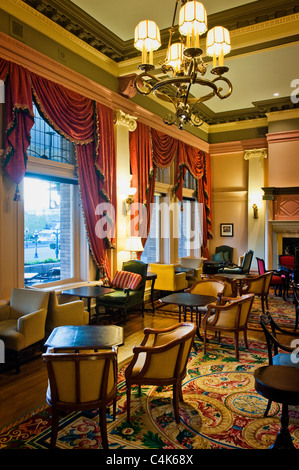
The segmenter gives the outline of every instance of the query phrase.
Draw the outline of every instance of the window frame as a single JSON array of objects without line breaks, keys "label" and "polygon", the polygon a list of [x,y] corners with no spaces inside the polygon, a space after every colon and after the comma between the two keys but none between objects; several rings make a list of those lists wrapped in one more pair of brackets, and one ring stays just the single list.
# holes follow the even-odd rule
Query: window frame
[{"label": "window frame", "polygon": [[[82,281],[88,281],[89,277],[89,271],[88,267],[89,253],[88,243],[85,228],[82,207],[81,207],[78,183],[78,179],[75,172],[75,165],[63,163],[52,160],[45,160],[38,157],[29,156],[28,157],[25,177],[35,177],[43,179],[49,179],[71,184],[78,189],[74,190],[73,209],[73,224],[72,228],[73,234],[73,277],[66,279],[61,279],[47,283],[38,284],[39,287],[54,287],[60,285],[67,285]],[[23,255],[18,257],[19,270],[24,278],[24,197],[22,197],[22,213],[20,223],[20,233],[22,230],[22,251]],[[22,181],[20,189],[24,196],[24,185]]]}]

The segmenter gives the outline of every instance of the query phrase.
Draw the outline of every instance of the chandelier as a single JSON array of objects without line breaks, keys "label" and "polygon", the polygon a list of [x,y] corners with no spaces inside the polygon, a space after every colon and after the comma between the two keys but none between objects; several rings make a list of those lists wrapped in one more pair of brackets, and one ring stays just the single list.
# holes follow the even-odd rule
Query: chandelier
[{"label": "chandelier", "polygon": [[[184,124],[189,123],[197,127],[202,125],[203,121],[199,111],[197,105],[216,96],[221,99],[229,97],[232,92],[232,83],[222,75],[229,70],[224,64],[224,55],[231,51],[229,30],[221,26],[216,26],[208,31],[206,39],[206,55],[213,57],[213,67],[210,73],[216,76],[210,80],[202,77],[207,73],[208,64],[204,63],[202,56],[203,52],[200,46],[199,37],[207,31],[207,15],[204,5],[198,1],[175,0],[175,6],[172,25],[169,31],[169,41],[165,59],[160,64],[163,72],[168,77],[160,79],[151,72],[155,69],[153,62],[153,52],[161,46],[160,32],[158,27],[154,21],[148,20],[141,21],[135,28],[134,47],[142,52],[142,63],[138,68],[143,71],[136,77],[134,82],[136,90],[143,95],[148,95],[152,92],[158,99],[172,104],[175,109],[175,115],[168,113],[163,119],[166,124],[170,125],[175,124],[179,129],[183,129]],[[180,41],[172,43],[172,39],[175,32],[175,24],[178,2],[182,2],[179,14],[179,23]],[[207,94],[202,93],[200,97],[194,96],[199,93],[196,86],[195,94],[191,92],[192,85],[201,85],[203,89],[209,90]],[[227,93],[223,92],[223,88],[217,82],[226,82]]]}]

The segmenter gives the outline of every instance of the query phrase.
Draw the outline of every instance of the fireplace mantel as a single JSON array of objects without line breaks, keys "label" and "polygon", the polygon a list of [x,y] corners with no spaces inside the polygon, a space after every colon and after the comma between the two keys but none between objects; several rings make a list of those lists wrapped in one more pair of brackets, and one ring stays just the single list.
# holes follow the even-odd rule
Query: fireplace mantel
[{"label": "fireplace mantel", "polygon": [[277,233],[295,233],[299,235],[299,220],[271,220],[268,222],[272,225],[272,230]]}]

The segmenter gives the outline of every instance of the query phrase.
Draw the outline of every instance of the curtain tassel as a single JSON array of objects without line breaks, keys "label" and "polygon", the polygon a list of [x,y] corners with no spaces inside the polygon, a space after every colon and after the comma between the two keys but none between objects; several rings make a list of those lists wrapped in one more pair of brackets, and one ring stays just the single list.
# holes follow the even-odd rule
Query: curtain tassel
[{"label": "curtain tassel", "polygon": [[16,185],[16,188],[13,200],[16,201],[21,201],[21,196],[20,194],[18,185]]}]

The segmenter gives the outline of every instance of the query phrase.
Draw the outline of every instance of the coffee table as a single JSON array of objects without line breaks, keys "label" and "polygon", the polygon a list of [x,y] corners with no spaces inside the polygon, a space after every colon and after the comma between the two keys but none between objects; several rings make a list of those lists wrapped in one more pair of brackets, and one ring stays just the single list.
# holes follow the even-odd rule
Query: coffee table
[{"label": "coffee table", "polygon": [[202,340],[199,330],[198,315],[198,307],[202,307],[207,305],[217,300],[217,298],[213,296],[204,295],[200,294],[195,294],[184,292],[177,292],[179,293],[174,293],[160,299],[159,299],[162,303],[178,305],[179,309],[179,321],[181,321],[181,308],[183,308],[184,321],[186,321],[186,317],[187,309],[189,308],[191,312],[191,322],[193,319],[193,309],[195,309],[196,315],[197,334],[198,338]]},{"label": "coffee table", "polygon": [[82,349],[109,349],[115,346],[120,346],[124,344],[124,332],[123,328],[115,325],[91,325],[72,326],[66,325],[68,326],[55,327],[45,343],[45,347],[52,347],[56,349],[75,349],[73,350]]},{"label": "coffee table", "polygon": [[295,367],[270,365],[260,367],[254,371],[255,385],[256,391],[264,397],[282,404],[281,427],[274,443],[270,448],[277,449],[295,449],[288,429],[288,405],[299,405],[299,369]]},{"label": "coffee table", "polygon": [[[109,288],[101,286],[96,285],[94,286],[83,286],[63,291],[62,290],[62,295],[77,296],[82,300],[82,298],[86,298],[88,303],[89,321],[90,324],[91,320],[91,300],[92,298],[96,298],[102,295],[110,293],[114,291],[114,289]],[[98,310],[96,305],[96,323],[98,320]]]}]

